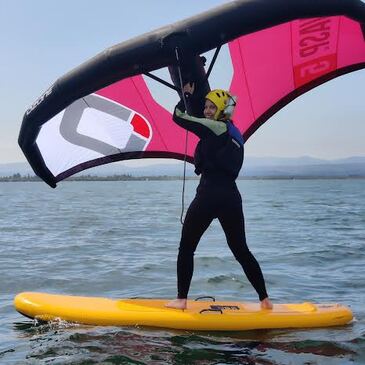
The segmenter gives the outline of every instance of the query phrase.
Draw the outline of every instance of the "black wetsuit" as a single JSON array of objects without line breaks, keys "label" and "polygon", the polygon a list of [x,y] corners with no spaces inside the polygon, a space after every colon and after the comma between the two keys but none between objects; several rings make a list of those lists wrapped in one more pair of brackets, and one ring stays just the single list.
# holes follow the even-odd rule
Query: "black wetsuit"
[{"label": "black wetsuit", "polygon": [[266,299],[267,295],[264,279],[259,265],[247,246],[246,241],[241,196],[235,182],[243,163],[243,154],[244,150],[242,137],[239,131],[231,121],[218,121],[202,118],[196,118],[182,112],[183,108],[181,101],[175,108],[173,119],[179,126],[192,132],[200,138],[194,155],[195,173],[201,176],[200,182],[197,188],[197,193],[187,212],[183,227],[177,263],[178,291],[178,299],[187,298],[188,293],[193,273],[193,256],[201,237],[209,226],[213,219],[218,218],[226,237],[229,247],[237,260],[241,265],[248,279],[258,293],[260,300]]}]

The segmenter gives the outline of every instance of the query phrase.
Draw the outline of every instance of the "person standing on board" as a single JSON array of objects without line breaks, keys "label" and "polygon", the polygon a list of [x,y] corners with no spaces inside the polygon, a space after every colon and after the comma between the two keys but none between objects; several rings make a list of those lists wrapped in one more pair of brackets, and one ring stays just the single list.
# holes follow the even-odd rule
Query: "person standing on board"
[{"label": "person standing on board", "polygon": [[[182,99],[174,109],[173,119],[179,126],[197,135],[200,139],[196,149],[194,157],[195,173],[201,176],[196,195],[188,209],[183,226],[177,262],[177,271],[178,291],[177,298],[166,304],[168,308],[187,309],[187,298],[193,273],[193,261],[194,253],[203,234],[214,219],[217,217],[223,229],[229,246],[234,256],[242,267],[248,279],[255,289],[261,302],[261,309],[272,309],[273,307],[266,290],[264,278],[258,262],[250,251],[246,243],[243,209],[241,196],[235,182],[243,163],[244,151],[244,143],[241,133],[234,125],[230,118],[236,103],[234,98],[227,91],[218,89],[209,92],[205,97],[204,118],[197,118],[185,113],[185,107]],[[184,87],[183,91],[188,103],[193,96],[194,90],[194,84],[187,83]]]}]

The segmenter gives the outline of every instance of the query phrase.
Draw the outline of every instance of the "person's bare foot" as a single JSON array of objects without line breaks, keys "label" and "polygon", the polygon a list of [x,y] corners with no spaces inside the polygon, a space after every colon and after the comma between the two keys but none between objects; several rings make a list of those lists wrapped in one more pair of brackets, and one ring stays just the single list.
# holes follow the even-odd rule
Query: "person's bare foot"
[{"label": "person's bare foot", "polygon": [[181,309],[183,310],[187,308],[187,299],[176,299],[171,301],[166,304],[165,303],[165,307],[177,309]]},{"label": "person's bare foot", "polygon": [[273,305],[269,298],[268,297],[264,299],[261,302],[261,309],[265,309],[269,310],[273,309]]}]

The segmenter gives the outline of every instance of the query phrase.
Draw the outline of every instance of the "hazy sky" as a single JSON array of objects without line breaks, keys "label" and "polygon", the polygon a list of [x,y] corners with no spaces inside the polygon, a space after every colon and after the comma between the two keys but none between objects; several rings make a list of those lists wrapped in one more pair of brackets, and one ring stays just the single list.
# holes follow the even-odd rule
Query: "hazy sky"
[{"label": "hazy sky", "polygon": [[[46,0],[0,0],[0,45],[1,49],[0,66],[0,98],[1,102],[0,115],[0,163],[26,161],[17,143],[17,139],[23,115],[28,106],[59,77],[106,48],[130,38],[228,2],[223,0],[162,0],[158,1],[142,0],[125,1],[121,0],[71,0],[54,1]],[[297,99],[269,120],[246,144],[246,155],[292,157],[307,155],[329,159],[360,155],[365,156],[365,92],[365,70],[344,76],[319,87]],[[221,79],[226,75],[216,73],[211,83],[211,87],[220,87],[228,81]],[[171,95],[166,94],[166,105],[172,105],[176,101],[171,99]],[[164,98],[164,91],[160,90],[160,98]]]}]

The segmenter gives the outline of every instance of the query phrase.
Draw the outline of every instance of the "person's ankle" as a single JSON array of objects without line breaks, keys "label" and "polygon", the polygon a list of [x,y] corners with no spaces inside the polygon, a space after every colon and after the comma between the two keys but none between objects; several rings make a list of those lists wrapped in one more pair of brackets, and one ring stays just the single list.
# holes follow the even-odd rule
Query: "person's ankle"
[{"label": "person's ankle", "polygon": [[273,305],[270,299],[268,298],[270,297],[267,297],[262,300],[261,301],[261,308],[264,309],[272,309],[273,307]]},{"label": "person's ankle", "polygon": [[187,305],[187,299],[185,298],[177,298],[171,301],[166,304],[164,305],[169,308],[182,309],[186,309]]}]

